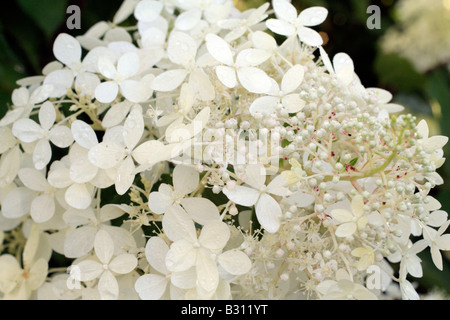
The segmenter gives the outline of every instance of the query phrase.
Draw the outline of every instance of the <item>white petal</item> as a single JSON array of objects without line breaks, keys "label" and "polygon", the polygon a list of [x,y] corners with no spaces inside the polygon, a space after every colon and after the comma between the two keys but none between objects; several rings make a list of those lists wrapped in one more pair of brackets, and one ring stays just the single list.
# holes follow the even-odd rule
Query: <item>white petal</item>
[{"label": "white petal", "polygon": [[28,188],[32,190],[37,191],[43,192],[47,189],[49,185],[45,177],[40,171],[30,168],[23,168],[19,170],[18,175],[23,184]]},{"label": "white petal", "polygon": [[158,1],[146,0],[139,2],[135,9],[134,14],[137,20],[144,22],[151,22],[157,19],[157,18],[160,14],[163,8],[163,3]]},{"label": "white petal", "polygon": [[88,124],[83,121],[79,120],[76,120],[72,123],[71,127],[71,131],[74,138],[76,142],[84,148],[89,149],[98,144],[98,140],[96,135],[93,129]]},{"label": "white petal", "polygon": [[110,261],[113,255],[114,251],[114,245],[113,240],[107,231],[101,230],[99,230],[96,235],[95,237],[94,244],[94,249],[96,254],[100,261],[104,264],[108,264]]},{"label": "white petal", "polygon": [[213,251],[219,251],[223,249],[228,241],[230,237],[230,230],[227,224],[221,221],[212,221],[205,225],[204,226],[199,237],[199,243],[204,247]]},{"label": "white petal", "polygon": [[144,165],[152,166],[158,162],[170,159],[172,154],[170,147],[165,145],[159,141],[155,140],[150,140],[152,141],[147,141],[137,147],[132,153],[133,157],[139,164]]},{"label": "white petal", "polygon": [[250,107],[249,112],[253,115],[257,113],[260,113],[264,115],[269,115],[276,112],[276,107],[280,100],[278,97],[268,96],[264,96],[254,100]]},{"label": "white petal", "polygon": [[341,224],[336,230],[335,232],[336,236],[341,237],[348,237],[352,235],[356,232],[357,228],[357,226],[355,223],[349,222],[347,223]]},{"label": "white petal", "polygon": [[338,77],[343,83],[344,85],[348,85],[352,82],[354,73],[354,65],[353,61],[350,57],[350,56],[344,53],[337,53],[333,59],[333,63],[335,71]]},{"label": "white petal", "polygon": [[[168,207],[172,205],[173,201],[171,192],[170,194],[159,191],[160,192],[151,192],[148,199],[148,204],[151,211],[157,214],[162,214],[166,211]],[[161,186],[165,185],[163,183],[160,187],[160,191],[161,190]]]},{"label": "white petal", "polygon": [[[106,128],[114,127],[115,126],[119,124],[123,121],[130,110],[130,109],[133,104],[127,101],[126,101],[115,104],[108,110],[108,111],[102,121],[102,126]],[[72,127],[73,129],[73,125],[72,123]]]},{"label": "white petal", "polygon": [[70,170],[64,167],[62,167],[57,169],[53,169],[49,172],[48,179],[49,184],[56,188],[65,188],[71,185],[73,182],[70,177]]},{"label": "white petal", "polygon": [[135,149],[134,148],[138,143],[142,136],[144,132],[144,122],[142,112],[142,108],[139,104],[135,104],[132,108],[128,116],[125,121],[124,126],[124,134],[123,132],[125,144],[129,150]]},{"label": "white petal", "polygon": [[74,183],[76,184],[73,184],[66,190],[65,195],[65,201],[73,208],[82,210],[87,208],[91,203],[92,202],[92,198],[91,194],[87,188],[85,184],[80,184]]},{"label": "white petal", "polygon": [[262,49],[271,52],[277,48],[277,44],[275,39],[272,36],[265,32],[261,31],[256,31],[251,35],[251,39],[254,47],[258,49]]},{"label": "white petal", "polygon": [[137,260],[135,256],[131,254],[121,254],[113,259],[110,263],[109,266],[110,270],[116,273],[121,274],[125,274],[129,273],[135,269],[137,265]]},{"label": "white petal", "polygon": [[233,65],[234,61],[232,52],[229,44],[225,40],[214,34],[208,33],[205,38],[208,51],[216,60],[224,64],[229,66]]},{"label": "white petal", "polygon": [[187,34],[183,32],[173,31],[170,36],[168,41],[167,54],[169,58],[173,63],[185,66],[188,66],[189,63],[194,60],[197,50],[197,46],[195,41],[192,37]]},{"label": "white petal", "polygon": [[439,210],[431,213],[428,218],[429,218],[427,222],[428,225],[434,227],[439,227],[443,225],[447,220],[448,216],[447,212],[440,210]]},{"label": "white petal", "polygon": [[115,255],[123,253],[124,248],[136,248],[136,242],[133,237],[128,230],[122,227],[110,226],[103,223],[99,229],[105,231],[109,234],[113,241],[114,249],[114,253]]},{"label": "white petal", "polygon": [[320,46],[319,49],[322,60],[324,65],[327,69],[330,74],[334,74],[335,72],[333,66],[329,57],[325,50],[324,50],[322,46]]},{"label": "white petal", "polygon": [[93,249],[94,245],[94,241],[97,230],[96,228],[89,226],[86,226],[76,229],[68,234],[66,239],[64,243],[64,255],[69,258],[78,258],[83,256],[89,253]]},{"label": "white petal", "polygon": [[75,84],[75,89],[77,93],[81,96],[87,97],[91,100],[95,95],[95,90],[100,83],[101,83],[99,77],[96,75],[91,73],[85,72],[81,74],[80,74],[76,77]]},{"label": "white petal", "polygon": [[116,192],[120,195],[122,195],[126,193],[131,186],[134,180],[135,176],[135,166],[133,161],[131,157],[129,156],[123,161],[118,169],[116,178],[115,182],[115,186]]},{"label": "white petal", "polygon": [[193,167],[182,165],[177,165],[173,172],[173,185],[175,190],[182,194],[188,194],[194,191],[197,187],[199,183],[199,174]]},{"label": "white petal", "polygon": [[7,127],[1,127],[0,125],[0,154],[2,154],[8,150],[16,145],[16,140],[12,133],[11,128]]},{"label": "white petal", "polygon": [[41,128],[37,123],[30,119],[21,119],[17,121],[16,121],[13,126],[12,128],[12,132],[17,138],[23,142],[30,143],[42,138]]},{"label": "white petal", "polygon": [[168,282],[166,278],[162,276],[154,274],[146,274],[140,277],[139,277],[135,284],[135,289],[139,296],[143,300],[157,300],[161,298],[165,292],[167,287]]},{"label": "white petal", "polygon": [[293,25],[288,22],[282,20],[276,19],[270,19],[266,21],[267,28],[273,32],[277,34],[286,36],[290,36],[294,34],[296,29]]},{"label": "white petal", "polygon": [[420,260],[419,258],[415,257],[416,258],[411,258],[407,259],[407,269],[408,273],[412,275],[413,277],[420,278],[423,276],[423,272]]},{"label": "white petal", "polygon": [[69,67],[75,63],[80,62],[81,56],[81,47],[79,43],[75,38],[70,35],[65,33],[61,33],[55,40],[53,47],[53,52],[56,58],[61,62]]},{"label": "white petal", "polygon": [[21,164],[22,154],[18,146],[16,146],[1,157],[0,162],[0,175],[2,182],[2,184],[7,185],[11,183],[15,179],[18,172]]},{"label": "white petal", "polygon": [[197,285],[203,292],[199,292],[201,296],[202,293],[207,295],[202,298],[206,298],[214,293],[219,283],[219,275],[215,261],[211,257],[210,253],[206,250],[202,249],[204,250],[199,250],[198,254],[196,267],[197,275]]},{"label": "white petal", "polygon": [[197,253],[198,250],[193,247],[191,242],[184,240],[180,240],[173,243],[170,248],[166,255],[166,263],[167,269],[173,272],[178,272],[185,271],[191,268],[196,263]]},{"label": "white petal", "polygon": [[259,65],[268,60],[272,55],[273,54],[269,52],[264,50],[259,49],[255,49],[251,48],[253,49],[245,49],[239,52],[239,53],[236,59],[236,64],[240,66],[241,67],[254,67]]},{"label": "white petal", "polygon": [[139,0],[124,0],[117,12],[115,14],[113,20],[114,25],[118,25],[124,21],[133,13],[136,6],[139,2]]},{"label": "white petal", "polygon": [[420,300],[420,298],[416,291],[412,285],[408,280],[404,280],[400,282],[400,287],[403,299],[406,300]]},{"label": "white petal", "polygon": [[352,201],[351,206],[353,215],[356,217],[360,217],[363,215],[364,211],[364,200],[362,196],[358,195],[352,199]]},{"label": "white petal", "polygon": [[315,202],[315,196],[308,194],[300,192],[297,192],[288,198],[288,201],[291,202],[291,201],[297,206],[301,208],[304,208],[309,206]]},{"label": "white petal", "polygon": [[126,80],[120,83],[120,88],[121,92],[124,97],[128,100],[132,102],[138,103],[147,101],[153,94],[153,90],[151,89],[151,85],[155,76],[150,75],[146,77],[150,77],[151,81],[143,79],[141,81],[133,80]]},{"label": "white petal", "polygon": [[195,267],[192,267],[187,270],[178,272],[173,272],[171,275],[171,283],[178,288],[183,289],[189,289],[193,288],[196,284],[197,277],[196,274]]},{"label": "white petal", "polygon": [[299,16],[300,22],[302,25],[307,26],[315,26],[320,24],[324,22],[327,17],[328,13],[328,9],[321,7],[311,7],[302,11]]},{"label": "white petal", "polygon": [[125,155],[125,151],[123,147],[117,143],[109,142],[103,142],[91,148],[88,154],[89,161],[96,166],[102,169],[107,169],[112,168],[116,166],[124,159]]},{"label": "white petal", "polygon": [[261,164],[256,164],[254,165],[248,165],[245,171],[246,175],[245,183],[258,190],[264,186],[266,178],[266,172],[265,167]]},{"label": "white petal", "polygon": [[35,223],[42,223],[47,221],[51,219],[55,212],[55,202],[53,198],[46,194],[42,194],[34,199],[32,203],[31,202],[30,214]]},{"label": "white petal", "polygon": [[47,261],[43,258],[40,258],[32,265],[29,272],[28,285],[29,285],[31,290],[37,290],[45,281],[47,277],[48,269],[48,265]]},{"label": "white petal", "polygon": [[168,238],[173,241],[181,240],[183,239],[195,242],[197,239],[197,235],[194,223],[190,217],[181,207],[177,206],[169,207],[163,217],[162,223],[164,231]]},{"label": "white petal", "polygon": [[258,221],[265,230],[270,233],[275,233],[279,228],[281,224],[280,219],[282,215],[281,209],[279,203],[271,196],[266,194],[262,194],[255,207],[256,214]]},{"label": "white petal", "polygon": [[75,265],[72,267],[79,268],[77,272],[80,277],[80,281],[90,281],[95,279],[99,277],[100,275],[104,270],[102,266],[99,262],[92,260],[85,260]]},{"label": "white petal", "polygon": [[36,169],[40,170],[45,168],[50,161],[51,160],[52,152],[50,144],[48,140],[42,139],[37,143],[34,149],[33,154],[33,162]]},{"label": "white petal", "polygon": [[343,209],[335,209],[331,211],[330,215],[339,222],[343,223],[352,221],[354,217],[352,213],[350,211]]},{"label": "white petal", "polygon": [[119,286],[117,281],[113,274],[108,270],[101,275],[98,285],[98,288],[101,300],[117,300],[119,295]]},{"label": "white petal", "polygon": [[186,198],[181,201],[182,206],[194,221],[202,225],[204,225],[210,222],[220,220],[220,214],[216,206],[213,202],[208,199],[204,198]]},{"label": "white petal", "polygon": [[405,109],[402,105],[391,103],[384,105],[381,107],[389,113],[396,113],[401,112]]},{"label": "white petal", "polygon": [[152,89],[156,91],[165,92],[171,91],[177,88],[182,84],[185,79],[187,75],[187,71],[184,69],[177,69],[173,70],[169,70],[157,76],[154,80],[152,84]]},{"label": "white petal", "polygon": [[18,107],[27,105],[29,101],[29,92],[27,88],[23,87],[16,89],[13,90],[11,98],[12,101],[14,106]]},{"label": "white petal", "polygon": [[145,255],[149,263],[154,269],[163,274],[167,274],[169,273],[166,266],[165,261],[168,250],[169,252],[169,247],[163,239],[159,237],[151,237],[148,241],[145,247]]},{"label": "white petal", "polygon": [[301,41],[308,45],[315,47],[321,46],[323,44],[323,40],[319,33],[312,29],[306,27],[302,27],[297,31],[300,41]]},{"label": "white petal", "polygon": [[195,9],[191,9],[180,14],[175,21],[175,28],[182,31],[186,31],[190,30],[196,26],[200,21],[201,19],[202,11],[200,10]]},{"label": "white petal", "polygon": [[442,136],[434,136],[425,140],[425,142],[423,145],[424,150],[429,153],[431,153],[439,149],[442,149],[447,143],[449,139],[448,137]]},{"label": "white petal", "polygon": [[275,13],[278,19],[281,19],[285,21],[290,22],[297,19],[297,11],[295,7],[289,2],[284,0],[273,0],[272,3]]},{"label": "white petal", "polygon": [[237,84],[236,73],[234,69],[230,67],[226,66],[219,66],[217,67],[216,68],[216,72],[217,76],[222,83],[227,87],[230,88],[234,88]]},{"label": "white petal", "polygon": [[228,198],[230,200],[237,204],[245,206],[253,206],[257,201],[259,197],[260,193],[260,192],[252,188],[250,188],[242,186],[236,186],[231,190],[230,191],[227,187],[223,188],[223,192]]},{"label": "white petal", "polygon": [[278,175],[269,183],[266,189],[266,192],[271,194],[280,196],[285,197],[290,195],[291,194],[290,190],[286,187],[284,186],[287,184],[287,180],[282,176],[284,175]]},{"label": "white petal", "polygon": [[99,102],[104,103],[110,103],[116,98],[119,91],[119,87],[116,82],[111,81],[107,81],[100,84],[95,90],[95,97]]},{"label": "white petal", "polygon": [[295,65],[286,72],[282,80],[281,86],[281,90],[285,93],[283,94],[289,93],[297,89],[298,87],[302,82],[304,78],[304,67],[300,65]]},{"label": "white petal", "polygon": [[47,131],[51,128],[56,119],[56,112],[54,107],[52,103],[48,101],[41,106],[41,107],[39,111],[39,122],[42,128]]},{"label": "white petal", "polygon": [[50,132],[49,137],[50,141],[55,145],[60,148],[66,148],[70,146],[74,140],[71,131],[72,130],[65,126],[55,126]]},{"label": "white petal", "polygon": [[134,76],[138,72],[139,68],[139,57],[137,53],[133,52],[127,52],[121,56],[118,62],[117,69],[118,72],[122,77],[127,78]]},{"label": "white petal", "polygon": [[116,56],[112,50],[106,47],[101,46],[91,49],[86,55],[83,60],[82,65],[87,72],[92,73],[102,73],[99,69],[99,60],[104,59],[109,60],[111,65],[113,66],[112,71],[115,74],[115,69],[114,65],[117,59]]},{"label": "white petal", "polygon": [[241,251],[237,250],[229,250],[219,256],[218,259],[219,264],[223,267],[225,271],[233,275],[241,275],[245,274],[250,271],[252,266],[252,262],[246,254]]},{"label": "white petal", "polygon": [[304,100],[302,100],[299,94],[289,94],[291,95],[284,96],[282,99],[282,103],[283,107],[287,110],[288,113],[296,113],[302,110],[304,107],[306,103]]},{"label": "white petal", "polygon": [[73,71],[65,69],[61,69],[63,70],[58,70],[54,71],[47,75],[44,81],[44,85],[51,85],[53,88],[52,92],[49,95],[49,97],[55,97],[55,98],[63,96],[67,94],[67,90],[72,88],[74,77]]},{"label": "white petal", "polygon": [[250,92],[255,93],[261,94],[269,92],[271,88],[272,84],[270,79],[268,75],[262,70],[258,68],[252,67],[245,67],[237,69],[237,74],[240,82],[242,86]]},{"label": "white petal", "polygon": [[215,99],[215,89],[210,80],[208,75],[202,70],[197,69],[190,73],[189,83],[194,90],[194,94],[198,100],[205,101],[209,101]]},{"label": "white petal", "polygon": [[105,77],[109,79],[115,79],[117,75],[117,71],[115,65],[115,57],[111,57],[110,55],[102,55],[98,57],[97,66],[99,73]]},{"label": "white petal", "polygon": [[124,209],[120,206],[112,204],[108,204],[103,206],[100,210],[100,212],[99,217],[100,221],[104,222],[116,219],[120,217],[125,214],[125,213]]}]

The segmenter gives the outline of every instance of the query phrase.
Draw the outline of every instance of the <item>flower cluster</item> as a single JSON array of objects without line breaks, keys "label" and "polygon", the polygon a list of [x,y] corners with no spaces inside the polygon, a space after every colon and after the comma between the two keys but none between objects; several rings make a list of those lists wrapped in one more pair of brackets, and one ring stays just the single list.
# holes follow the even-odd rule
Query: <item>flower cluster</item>
[{"label": "flower cluster", "polygon": [[450,1],[446,0],[434,0],[430,1],[422,0],[400,0],[396,6],[398,24],[387,31],[381,42],[382,48],[386,53],[396,53],[409,60],[419,72],[426,72],[440,66],[450,66]]},{"label": "flower cluster", "polygon": [[[450,236],[444,234],[450,222],[438,201],[428,194],[432,188],[444,182],[436,171],[444,162],[442,149],[448,139],[442,136],[429,137],[427,124],[409,115],[394,115],[404,108],[391,102],[392,94],[380,88],[365,88],[356,76],[352,59],[345,53],[337,54],[331,61],[322,46],[323,40],[315,28],[327,18],[328,10],[318,6],[299,12],[287,0],[274,0],[258,8],[238,12],[230,0],[125,0],[111,23],[100,22],[78,38],[60,33],[52,48],[56,59],[45,67],[41,75],[20,80],[12,95],[12,107],[0,122],[0,241],[0,297],[7,299],[299,299],[338,299],[419,298],[410,279],[422,276],[421,260],[416,255],[429,247],[436,267],[442,269],[441,250],[450,250]],[[68,265],[50,265],[51,256],[63,255]],[[368,285],[374,269],[378,278]],[[398,274],[390,265],[399,263]]]}]

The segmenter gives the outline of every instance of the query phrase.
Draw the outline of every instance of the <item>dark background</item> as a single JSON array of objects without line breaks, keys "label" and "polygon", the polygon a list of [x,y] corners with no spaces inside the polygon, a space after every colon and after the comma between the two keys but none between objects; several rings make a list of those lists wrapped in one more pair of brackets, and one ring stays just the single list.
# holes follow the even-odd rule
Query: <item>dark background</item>
[{"label": "dark background", "polygon": [[[395,101],[406,106],[408,111],[416,115],[418,119],[426,118],[432,133],[450,136],[450,73],[445,67],[439,67],[424,74],[417,73],[410,62],[396,55],[386,55],[380,50],[379,39],[396,20],[396,13],[394,9],[397,0],[293,0],[293,4],[300,10],[307,7],[319,5],[328,8],[329,15],[326,21],[315,29],[326,33],[329,39],[325,47],[330,57],[339,52],[347,52],[354,60],[356,72],[365,87],[377,87],[384,88],[395,94]],[[123,0],[11,0],[0,2],[0,118],[6,112],[11,103],[11,93],[17,87],[16,81],[24,77],[40,74],[43,67],[54,59],[52,51],[53,41],[59,33],[65,32],[74,36],[82,34],[98,21],[110,21]],[[418,280],[420,291],[428,291],[435,287],[441,288],[450,295],[450,267],[447,259],[444,259],[444,271],[440,272],[433,266],[428,248],[421,256],[423,260],[424,277]],[[65,12],[69,5],[78,5],[81,10],[81,30],[67,30],[66,21],[70,15]],[[381,29],[368,30],[366,22],[370,15],[365,12],[371,4],[380,6],[382,16]],[[431,194],[440,200],[445,211],[450,207],[450,190],[447,182]],[[257,6],[265,2],[259,0],[234,0],[240,9]],[[445,181],[450,181],[450,161],[437,171],[442,175]]]}]

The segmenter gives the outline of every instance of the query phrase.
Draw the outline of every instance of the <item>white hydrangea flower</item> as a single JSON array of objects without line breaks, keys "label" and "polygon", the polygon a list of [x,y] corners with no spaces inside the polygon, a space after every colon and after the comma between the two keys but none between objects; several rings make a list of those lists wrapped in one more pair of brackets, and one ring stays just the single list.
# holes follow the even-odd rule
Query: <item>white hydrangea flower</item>
[{"label": "white hydrangea flower", "polygon": [[178,272],[172,272],[167,269],[165,262],[169,247],[160,237],[151,237],[147,243],[145,249],[145,254],[148,264],[160,274],[154,273],[145,274],[138,279],[135,284],[135,288],[142,300],[157,300],[167,296],[167,290],[169,287],[169,297],[175,299],[182,294],[186,290],[195,287],[196,283],[196,274],[194,268],[190,268],[184,271]]},{"label": "white hydrangea flower", "polygon": [[44,282],[46,280],[48,268],[48,264],[46,260],[38,255],[37,252],[39,248],[39,230],[37,225],[33,225],[23,252],[22,259],[23,268],[14,256],[6,254],[0,256],[0,268],[2,271],[0,274],[0,290],[3,294],[3,299],[8,300],[27,300],[35,290],[37,290]]},{"label": "white hydrangea flower", "polygon": [[28,118],[21,119],[15,122],[12,128],[12,133],[21,141],[25,143],[31,143],[37,141],[33,153],[33,161],[36,169],[41,170],[50,162],[52,154],[50,143],[51,142],[59,148],[66,148],[72,144],[73,138],[70,130],[67,126],[61,125],[54,126],[57,115],[54,106],[51,102],[46,102],[41,107],[39,111],[39,124]]},{"label": "white hydrangea flower", "polygon": [[226,188],[223,189],[223,193],[233,202],[244,206],[251,206],[255,205],[255,210],[258,221],[264,229],[274,234],[279,229],[281,222],[282,211],[279,204],[270,194],[277,196],[286,196],[290,194],[290,191],[285,187],[286,181],[282,175],[278,176],[271,181],[267,186],[265,185],[266,175],[266,169],[261,165],[248,165],[246,171],[247,178],[244,182],[249,186],[236,186],[232,189]]},{"label": "white hydrangea flower", "polygon": [[87,259],[72,266],[72,268],[79,268],[80,281],[90,281],[99,278],[97,287],[102,300],[116,300],[119,296],[119,285],[116,278],[116,275],[128,274],[136,268],[137,264],[137,260],[135,256],[127,253],[123,253],[114,257],[114,242],[110,235],[105,230],[101,230],[95,235],[94,246],[95,253],[98,260]]},{"label": "white hydrangea flower", "polygon": [[364,215],[364,201],[362,196],[358,195],[353,198],[351,205],[351,211],[343,209],[338,209],[332,210],[330,214],[332,218],[333,218],[339,222],[339,225],[335,232],[338,237],[348,237],[354,234],[358,229],[360,230],[364,228],[367,223],[367,216]]},{"label": "white hydrangea flower", "polygon": [[257,49],[243,49],[237,56],[235,61],[233,58],[233,54],[229,45],[225,40],[214,34],[208,34],[205,39],[208,51],[215,59],[225,65],[217,66],[216,69],[216,74],[220,81],[228,88],[234,88],[237,84],[238,79],[244,88],[253,93],[268,93],[271,88],[272,83],[269,76],[262,70],[256,67],[270,58],[270,54],[265,51]]},{"label": "white hydrangea flower", "polygon": [[277,19],[270,19],[266,21],[267,27],[275,33],[289,37],[293,35],[297,34],[300,40],[306,44],[315,47],[321,46],[323,43],[322,37],[315,31],[309,27],[318,25],[325,21],[328,14],[327,8],[319,7],[312,7],[304,10],[298,15],[295,7],[289,2],[285,0],[273,0],[272,3]]},{"label": "white hydrangea flower", "polygon": [[[211,297],[217,290],[219,283],[219,272],[217,268],[217,263],[218,262],[227,272],[237,275],[245,274],[251,268],[251,263],[249,259],[245,254],[238,250],[221,252],[227,243],[230,237],[230,231],[226,224],[218,220],[209,222],[203,226],[202,231],[198,238],[195,229],[195,225],[187,213],[179,207],[172,207],[164,214],[163,221],[163,227],[166,234],[170,240],[174,241],[166,255],[166,266],[169,271],[176,272],[181,272],[189,269],[195,267],[197,278],[196,285],[196,289],[199,296],[205,298]],[[214,257],[218,254],[216,262]]]},{"label": "white hydrangea flower", "polygon": [[267,93],[270,95],[258,98],[254,100],[250,107],[250,112],[253,116],[257,112],[265,115],[269,115],[276,112],[277,108],[281,108],[285,110],[289,113],[296,113],[302,110],[305,104],[298,93],[293,93],[299,86],[303,80],[304,76],[304,68],[300,65],[295,65],[285,73],[281,83],[281,89],[273,79],[272,91]]},{"label": "white hydrangea flower", "polygon": [[125,248],[132,248],[136,247],[135,239],[124,229],[120,227],[110,225],[110,221],[123,216],[125,212],[120,207],[113,205],[105,205],[97,212],[90,208],[83,210],[69,209],[65,212],[63,217],[67,225],[77,228],[69,232],[65,238],[64,247],[64,255],[71,258],[77,258],[82,257],[89,253],[94,247],[95,238],[99,231],[107,231],[114,243],[114,253],[119,253]]}]

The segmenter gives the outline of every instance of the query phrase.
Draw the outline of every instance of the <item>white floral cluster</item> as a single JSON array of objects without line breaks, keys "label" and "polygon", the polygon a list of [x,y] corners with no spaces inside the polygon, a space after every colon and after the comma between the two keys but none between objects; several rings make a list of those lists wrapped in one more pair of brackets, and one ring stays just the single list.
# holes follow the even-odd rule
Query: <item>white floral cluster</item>
[{"label": "white floral cluster", "polygon": [[[444,162],[442,149],[449,139],[441,136],[429,137],[426,122],[417,123],[411,115],[393,115],[403,108],[390,102],[393,95],[382,89],[362,87],[349,56],[340,52],[331,62],[322,46],[321,34],[311,28],[324,22],[328,13],[324,7],[311,7],[299,13],[287,0],[275,0],[258,8],[238,13],[231,0],[126,0],[111,23],[100,22],[79,38],[60,33],[52,47],[56,60],[45,67],[41,76],[22,79],[12,95],[12,108],[0,122],[0,230],[0,296],[6,299],[315,299],[383,299],[396,286],[404,299],[419,299],[409,276],[422,277],[422,266],[417,254],[429,246],[436,267],[442,269],[441,250],[450,250],[450,235],[443,234],[450,224],[438,201],[429,195],[431,188],[444,183],[436,171]],[[379,268],[379,278],[370,289],[365,282],[374,267]],[[396,275],[388,262],[401,265]],[[280,46],[271,33],[282,37]],[[62,255],[66,265],[55,264]],[[421,238],[413,244],[410,235]]]},{"label": "white floral cluster", "polygon": [[398,21],[396,25],[387,31],[381,42],[383,50],[388,53],[396,53],[409,60],[419,72],[426,72],[440,66],[446,66],[450,67],[450,0],[400,0],[396,6]]}]

